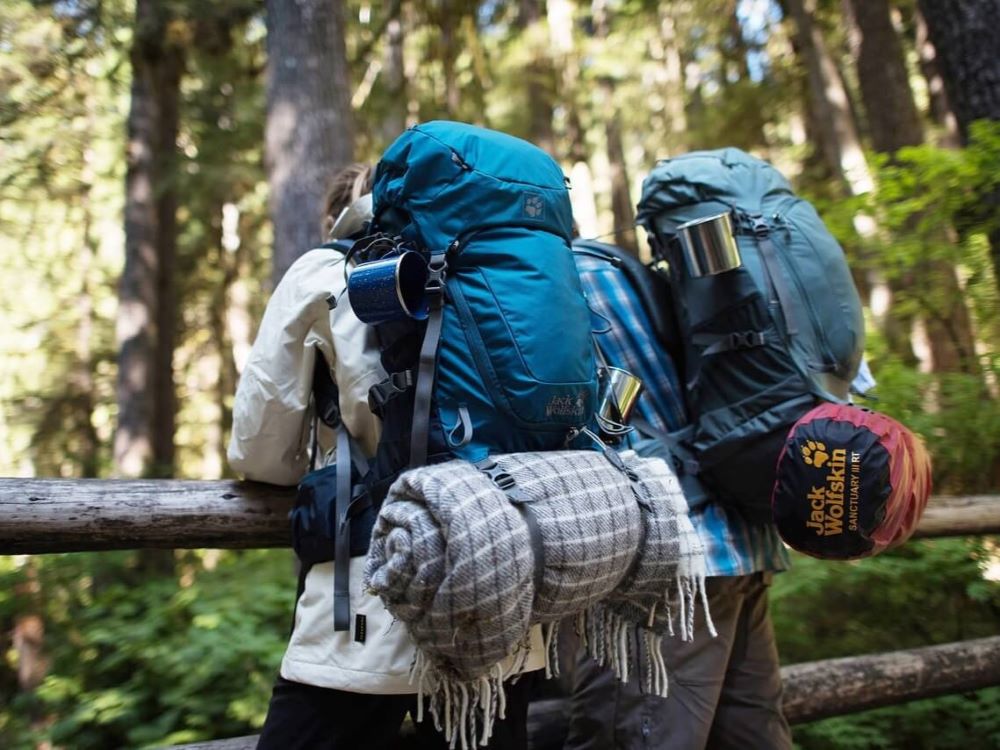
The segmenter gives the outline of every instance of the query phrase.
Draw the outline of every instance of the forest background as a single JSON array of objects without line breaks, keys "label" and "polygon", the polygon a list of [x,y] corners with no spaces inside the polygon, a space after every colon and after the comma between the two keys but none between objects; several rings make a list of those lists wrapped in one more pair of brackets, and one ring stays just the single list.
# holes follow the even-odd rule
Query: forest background
[{"label": "forest background", "polygon": [[[270,1],[0,0],[0,475],[47,477],[224,477],[233,392],[269,292],[295,256],[319,242],[321,195],[334,168],[353,159],[373,160],[409,124],[436,118],[460,119],[513,133],[550,150],[569,176],[580,230],[646,254],[645,240],[630,229],[641,180],[657,159],[695,149],[736,145],[774,162],[819,209],[846,249],[865,305],[878,404],[921,434],[934,454],[936,493],[996,492],[1000,482],[1000,273],[1000,2],[996,0],[546,0]],[[294,587],[290,552],[195,550],[0,557],[0,746],[7,748],[138,748],[247,734],[260,726],[287,631]],[[772,607],[784,663],[946,642],[1000,633],[1000,551],[992,538],[915,542],[877,558],[844,565],[796,558],[793,571],[777,577]],[[805,748],[1000,747],[1000,689],[987,689],[795,727],[795,742]]]}]

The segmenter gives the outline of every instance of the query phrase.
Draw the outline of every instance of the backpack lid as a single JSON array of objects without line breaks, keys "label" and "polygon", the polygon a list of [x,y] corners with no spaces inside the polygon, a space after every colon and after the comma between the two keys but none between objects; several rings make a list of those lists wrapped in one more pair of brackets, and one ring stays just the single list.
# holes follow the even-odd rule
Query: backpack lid
[{"label": "backpack lid", "polygon": [[444,252],[456,240],[486,227],[519,226],[558,235],[568,244],[572,236],[572,215],[566,178],[557,163],[548,154],[528,142],[506,134],[458,122],[434,121],[409,128],[387,149],[377,167],[373,189],[374,228],[395,234],[431,252]]},{"label": "backpack lid", "polygon": [[923,443],[902,424],[883,414],[847,404],[824,403],[808,412],[792,427],[778,461],[772,501],[773,516],[783,540],[801,552],[824,559],[850,559],[872,556],[909,538],[921,517],[931,490],[931,463]]},{"label": "backpack lid", "polygon": [[[737,206],[749,212],[762,211],[765,200],[778,195],[793,195],[791,185],[780,172],[771,165],[737,148],[725,148],[716,150],[698,151],[658,162],[643,182],[641,196],[637,209],[637,223],[650,230],[667,228],[654,226],[654,218],[669,219],[663,216],[676,208],[701,204],[706,204],[698,212],[700,217],[706,217]],[[681,221],[691,220],[689,215]]]}]

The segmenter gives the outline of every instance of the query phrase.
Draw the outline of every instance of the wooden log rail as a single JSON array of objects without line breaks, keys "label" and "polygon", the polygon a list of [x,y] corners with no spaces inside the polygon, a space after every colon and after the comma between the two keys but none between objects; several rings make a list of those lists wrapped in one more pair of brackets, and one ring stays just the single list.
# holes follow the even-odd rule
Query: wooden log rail
[{"label": "wooden log rail", "polygon": [[[249,482],[219,481],[34,479],[0,479],[0,554],[22,554],[150,548],[257,548],[290,546],[287,515],[293,503],[294,489]],[[938,537],[1000,533],[1000,496],[933,497],[914,537]]]},{"label": "wooden log rail", "polygon": [[[971,691],[1000,684],[1000,636],[910,650],[826,660],[785,666],[781,669],[784,686],[784,712],[790,724],[800,724],[831,717],[948,694]],[[533,702],[529,709],[529,746],[535,750],[554,750],[561,747],[566,734],[568,718],[568,703],[564,698]],[[182,746],[184,750],[253,750],[257,737],[251,736]]]}]

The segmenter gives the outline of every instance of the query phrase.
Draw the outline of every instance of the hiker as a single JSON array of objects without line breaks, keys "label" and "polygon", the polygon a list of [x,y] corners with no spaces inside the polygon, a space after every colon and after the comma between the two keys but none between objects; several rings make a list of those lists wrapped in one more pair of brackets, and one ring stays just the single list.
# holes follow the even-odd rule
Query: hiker
[{"label": "hiker", "polygon": [[[382,423],[369,411],[369,390],[385,378],[373,328],[362,323],[353,312],[345,288],[343,245],[330,244],[308,251],[291,266],[274,291],[238,386],[233,413],[233,432],[228,454],[232,467],[248,479],[282,485],[297,485],[309,469],[312,458],[319,466],[335,464],[333,431],[315,420],[316,441],[311,440],[313,372],[317,361],[330,363],[328,371],[339,393],[339,414],[353,439],[367,456],[374,455]],[[313,564],[300,582],[291,637],[280,668],[258,747],[264,749],[375,748],[392,747],[407,712],[416,717],[416,688],[408,678],[416,651],[406,628],[387,613],[381,601],[362,589],[363,559],[355,557],[352,542],[349,581],[351,628],[334,630],[334,561]],[[505,718],[494,723],[488,748],[525,748],[527,705],[533,673],[545,664],[538,627],[532,629],[529,653],[518,655],[522,678],[507,680]],[[323,223],[327,235],[342,211],[372,190],[372,167],[355,163],[335,173],[326,203]],[[415,725],[423,747],[448,747],[429,718]]]},{"label": "hiker", "polygon": [[[862,393],[874,384],[863,366],[864,326],[860,301],[843,252],[814,209],[773,166],[736,148],[692,152],[658,162],[644,181],[636,220],[646,231],[659,267],[655,273],[615,248],[581,241],[576,260],[591,308],[605,325],[596,338],[605,360],[638,376],[648,388],[631,423],[643,438],[630,443],[641,455],[663,455],[676,469],[706,553],[710,612],[718,636],[710,639],[702,629],[690,643],[670,643],[662,654],[671,678],[666,701],[642,694],[634,684],[616,684],[590,662],[578,666],[568,748],[791,748],[790,731],[782,715],[780,670],[766,597],[773,575],[789,565],[772,509],[777,465],[791,444],[790,430],[818,403],[836,404],[835,413],[850,412],[851,393]],[[799,450],[786,461],[794,467],[822,465],[826,457]],[[923,496],[927,482],[898,489],[902,501]],[[803,507],[794,491],[789,510]]]},{"label": "hiker", "polygon": [[[698,627],[693,641],[666,640],[661,651],[669,677],[667,699],[644,693],[635,678],[626,684],[585,656],[576,663],[569,732],[565,750],[596,750],[654,748],[685,750],[697,748],[792,748],[790,730],[781,712],[781,681],[773,628],[768,610],[768,588],[775,573],[786,569],[790,561],[773,525],[748,523],[737,511],[711,500],[690,507],[690,517],[706,551],[708,606],[717,635],[714,639],[704,627]],[[653,333],[650,312],[624,271],[596,254],[613,255],[653,285],[658,279],[624,251],[597,242],[575,243],[578,269],[590,306],[604,330],[595,335],[607,363],[625,368],[641,379],[646,388],[635,407],[641,422],[660,432],[674,431],[686,423],[686,411],[677,369],[670,353],[680,342],[659,342]],[[639,453],[659,454],[662,446],[657,439],[632,440]],[[652,289],[661,304],[668,292],[662,287]]]}]

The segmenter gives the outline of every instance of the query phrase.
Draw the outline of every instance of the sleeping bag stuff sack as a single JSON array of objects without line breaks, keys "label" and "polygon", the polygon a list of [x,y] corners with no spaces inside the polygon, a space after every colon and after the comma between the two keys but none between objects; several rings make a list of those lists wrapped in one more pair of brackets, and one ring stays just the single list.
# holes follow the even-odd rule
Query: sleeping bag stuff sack
[{"label": "sleeping bag stuff sack", "polygon": [[796,550],[818,558],[843,560],[872,556],[909,538],[921,517],[931,491],[931,462],[922,441],[901,424],[888,416],[852,405],[824,403],[808,412],[791,428],[778,461],[772,501],[773,516],[782,539]]}]

